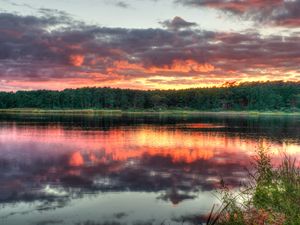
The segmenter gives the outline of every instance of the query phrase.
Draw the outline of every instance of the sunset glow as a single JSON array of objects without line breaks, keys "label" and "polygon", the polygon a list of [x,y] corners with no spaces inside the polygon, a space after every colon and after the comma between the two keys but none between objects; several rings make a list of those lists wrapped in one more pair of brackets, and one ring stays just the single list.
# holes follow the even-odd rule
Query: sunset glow
[{"label": "sunset glow", "polygon": [[[295,166],[299,166],[300,148],[298,135],[300,129],[298,117],[290,116],[272,116],[262,117],[258,116],[216,115],[185,115],[155,114],[100,115],[62,114],[15,114],[11,111],[10,114],[1,114],[0,139],[0,176],[2,209],[0,213],[7,225],[30,225],[42,218],[50,216],[60,219],[64,224],[71,225],[76,221],[115,221],[118,214],[118,221],[129,221],[127,224],[138,224],[131,221],[140,221],[140,214],[144,218],[148,213],[151,221],[160,223],[162,216],[176,225],[181,225],[182,221],[172,219],[187,217],[192,214],[205,219],[213,206],[220,203],[216,194],[223,190],[225,184],[229,194],[248,188],[245,184],[253,183],[257,163],[256,158],[260,150],[265,149],[270,158],[262,158],[271,162],[274,170],[280,165],[283,158],[287,156],[296,159]],[[121,213],[130,210],[130,215]],[[30,222],[24,224],[24,218]],[[283,198],[289,195],[284,194]]]},{"label": "sunset glow", "polygon": [[299,33],[300,19],[299,15],[300,1],[271,0],[267,1],[259,0],[247,1],[219,0],[215,1],[201,0],[133,1],[108,1],[100,0],[93,3],[93,7],[89,4],[76,0],[76,4],[55,0],[48,3],[35,0],[30,0],[23,4],[21,0],[9,1],[1,0],[0,25],[0,90],[9,91],[40,89],[61,90],[67,88],[77,88],[89,86],[140,89],[176,89],[219,86],[226,82],[266,81],[271,80],[300,81],[299,62],[300,37]]},{"label": "sunset glow", "polygon": [[188,224],[251,224],[264,223],[289,224],[299,220],[300,180],[298,170],[300,154],[300,0],[65,0],[0,0],[0,225],[44,225],[49,224],[80,225],[117,224],[121,225]]},{"label": "sunset glow", "polygon": [[[287,141],[281,144],[265,139],[260,139],[258,143],[256,139],[242,139],[238,136],[229,137],[221,133],[193,132],[185,132],[179,129],[184,128],[196,129],[207,128],[219,128],[209,126],[206,124],[187,124],[189,125],[177,126],[177,130],[161,129],[155,129],[155,127],[145,127],[142,129],[126,131],[127,130],[111,130],[107,133],[102,131],[90,131],[86,133],[82,131],[66,131],[59,127],[48,127],[47,130],[33,128],[35,127],[25,129],[19,128],[6,133],[4,128],[0,133],[0,138],[13,141],[17,141],[21,144],[28,143],[32,141],[36,143],[47,143],[52,146],[58,146],[64,143],[64,148],[69,149],[68,156],[68,164],[73,167],[77,167],[92,164],[106,163],[112,161],[127,161],[131,159],[139,159],[146,155],[153,157],[157,156],[164,157],[169,157],[175,163],[192,163],[198,160],[216,160],[220,163],[225,163],[220,155],[226,155],[236,157],[240,154],[244,156],[253,156],[257,148],[261,145],[267,147],[272,145],[272,153],[275,158],[280,158],[284,152],[294,156],[299,156],[300,147]],[[53,154],[57,154],[60,149],[52,149]]]}]

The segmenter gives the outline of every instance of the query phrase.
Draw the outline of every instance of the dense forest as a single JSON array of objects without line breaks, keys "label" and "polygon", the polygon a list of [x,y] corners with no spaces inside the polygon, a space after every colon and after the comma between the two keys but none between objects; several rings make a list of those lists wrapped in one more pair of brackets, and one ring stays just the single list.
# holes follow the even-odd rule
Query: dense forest
[{"label": "dense forest", "polygon": [[272,110],[295,111],[300,109],[300,82],[288,82],[278,81],[276,82],[250,82],[238,84],[226,84],[221,87],[188,89],[182,90],[150,90],[146,91],[125,89],[103,88],[90,87],[77,89],[66,89],[62,91],[40,90],[34,91],[0,92],[0,108],[4,109],[9,108],[32,108],[55,109],[131,109],[153,109],[157,110],[170,109],[219,110]]}]

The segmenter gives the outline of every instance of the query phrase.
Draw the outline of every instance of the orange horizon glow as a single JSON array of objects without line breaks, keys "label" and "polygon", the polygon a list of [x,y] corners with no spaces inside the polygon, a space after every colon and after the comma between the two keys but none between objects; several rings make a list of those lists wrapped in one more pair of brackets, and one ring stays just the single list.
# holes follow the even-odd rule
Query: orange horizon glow
[{"label": "orange horizon glow", "polygon": [[[69,56],[70,67],[75,69],[78,77],[74,78],[70,77],[60,78],[54,78],[49,80],[35,81],[1,80],[3,86],[0,86],[0,90],[6,91],[33,90],[45,89],[50,90],[61,90],[73,88],[94,87],[105,87],[129,89],[140,90],[155,90],[157,89],[166,90],[170,89],[175,90],[179,90],[193,88],[200,88],[223,87],[230,83],[237,85],[246,82],[288,81],[295,82],[300,82],[296,71],[289,71],[289,77],[276,78],[276,74],[280,74],[281,70],[267,70],[270,75],[262,76],[256,76],[250,77],[246,74],[241,73],[237,76],[238,71],[227,71],[227,75],[213,75],[220,72],[219,68],[209,63],[199,63],[191,59],[182,60],[174,59],[170,65],[154,66],[146,66],[141,63],[135,63],[124,60],[118,60],[113,62],[102,72],[89,72],[85,71],[87,65],[85,65],[87,60],[85,56],[81,54],[74,54]],[[105,59],[97,59],[101,63],[107,63]],[[97,65],[97,60],[89,63]],[[65,73],[64,69],[61,73]]]},{"label": "orange horizon glow", "polygon": [[[91,87],[104,88],[116,88],[136,90],[181,90],[195,88],[219,88],[228,86],[228,84],[233,83],[238,86],[240,84],[250,82],[270,82],[274,81],[293,82],[300,82],[300,80],[282,79],[249,79],[240,80],[230,79],[225,79],[221,80],[217,79],[215,82],[211,82],[204,84],[199,80],[192,78],[187,78],[183,79],[191,83],[194,82],[193,84],[180,84],[174,85],[166,84],[162,83],[148,82],[148,79],[142,78],[138,78],[129,82],[123,82],[121,77],[120,80],[110,81],[104,81],[100,83],[95,82],[88,82],[84,79],[80,79],[74,80],[71,79],[66,82],[62,82],[59,80],[54,80],[47,82],[26,82],[8,81],[6,82],[7,86],[4,88],[0,88],[1,91],[15,92],[25,90],[23,91],[40,90],[54,90],[61,91],[67,89],[87,88]],[[169,78],[158,76],[154,76],[153,79],[161,79],[167,82],[171,82],[177,80],[171,77]]]}]

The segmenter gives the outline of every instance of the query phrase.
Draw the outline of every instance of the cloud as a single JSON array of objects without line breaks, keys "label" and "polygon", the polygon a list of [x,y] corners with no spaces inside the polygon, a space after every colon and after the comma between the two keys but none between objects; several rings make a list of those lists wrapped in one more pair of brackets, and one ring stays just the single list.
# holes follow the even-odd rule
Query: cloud
[{"label": "cloud", "polygon": [[230,80],[245,81],[251,80],[284,79],[298,79],[299,74],[300,40],[299,33],[293,32],[285,36],[275,35],[263,36],[254,32],[215,32],[197,29],[194,24],[179,18],[165,22],[167,29],[140,29],[112,28],[90,25],[74,20],[61,12],[54,12],[44,9],[42,16],[26,16],[4,13],[0,14],[0,88],[4,90],[47,88],[57,89],[86,86],[107,86],[145,89],[150,88],[194,87],[199,84],[212,85]]},{"label": "cloud", "polygon": [[127,9],[132,8],[132,5],[125,1],[121,0],[102,0],[104,3],[110,6],[114,6],[122,9]]},{"label": "cloud", "polygon": [[[27,202],[48,200],[50,202],[56,202],[67,201],[87,194],[116,191],[123,192],[130,191],[153,192],[157,193],[157,197],[165,201],[170,201],[177,204],[185,200],[195,198],[199,190],[212,191],[219,183],[217,177],[221,176],[231,185],[237,187],[240,180],[244,178],[244,173],[240,171],[242,166],[248,165],[248,161],[242,160],[248,157],[244,152],[227,151],[223,152],[214,152],[215,147],[205,144],[208,148],[198,147],[191,151],[191,142],[183,143],[176,152],[172,147],[165,147],[163,143],[156,143],[157,146],[149,147],[145,151],[145,145],[149,145],[148,141],[140,140],[141,144],[137,143],[134,151],[127,151],[130,144],[124,141],[124,145],[111,145],[111,142],[103,142],[105,146],[98,146],[93,150],[93,145],[88,145],[88,150],[83,150],[81,144],[78,145],[78,135],[84,135],[80,130],[69,132],[68,125],[63,125],[49,131],[41,127],[31,128],[40,134],[40,138],[45,137],[45,133],[53,132],[54,137],[46,134],[47,145],[43,144],[43,150],[41,150],[40,142],[33,143],[28,140],[20,139],[19,144],[14,144],[14,153],[23,152],[23,156],[11,159],[8,152],[12,149],[8,147],[16,140],[9,142],[4,145],[0,159],[0,168],[1,186],[3,190],[0,194],[0,203],[4,205],[17,202]],[[183,135],[191,140],[199,140],[199,137],[188,136],[184,129],[174,132],[164,131],[162,141],[167,140],[166,145],[167,146],[171,137],[175,138],[179,135]],[[60,137],[65,138],[67,133],[76,139],[64,145],[59,144],[61,140],[56,135],[65,134]],[[110,137],[104,138],[111,138],[115,135],[120,135],[124,137],[123,133],[114,128],[109,133]],[[206,136],[220,141],[223,136],[210,135]],[[101,138],[102,133],[90,131],[95,135],[94,138]],[[27,131],[20,128],[21,133]],[[81,150],[71,150],[75,147]],[[24,155],[29,157],[24,161]],[[17,168],[17,173],[11,173]],[[210,182],[209,178],[216,178]],[[153,134],[156,132],[151,127]],[[57,150],[53,153],[54,146]],[[54,187],[48,186],[55,183]],[[14,195],[17,191],[20,195]],[[196,130],[197,135],[199,130]]]},{"label": "cloud", "polygon": [[131,6],[127,3],[122,1],[119,1],[114,4],[117,6],[123,8],[128,8]]},{"label": "cloud", "polygon": [[244,13],[253,9],[258,8],[269,6],[267,7],[273,7],[282,2],[282,0],[249,0],[245,1],[235,0],[178,0],[176,1],[186,5],[195,6],[200,6],[209,7],[230,11],[237,14],[241,13]]},{"label": "cloud", "polygon": [[232,14],[244,17],[255,21],[267,23],[272,25],[288,27],[300,27],[300,16],[299,12],[300,8],[300,0],[249,0],[245,1],[235,0],[175,0],[175,2],[180,3],[187,6],[192,6],[207,7],[216,9],[231,13]]},{"label": "cloud", "polygon": [[82,55],[76,54],[78,55],[70,55],[70,63],[71,65],[79,67],[82,66],[83,62],[84,64],[84,56]]},{"label": "cloud", "polygon": [[188,22],[183,19],[180,17],[177,16],[172,19],[174,20],[166,20],[162,22],[160,22],[163,26],[169,29],[175,29],[175,30],[184,28],[188,28],[192,27],[197,26],[197,24],[193,22]]}]

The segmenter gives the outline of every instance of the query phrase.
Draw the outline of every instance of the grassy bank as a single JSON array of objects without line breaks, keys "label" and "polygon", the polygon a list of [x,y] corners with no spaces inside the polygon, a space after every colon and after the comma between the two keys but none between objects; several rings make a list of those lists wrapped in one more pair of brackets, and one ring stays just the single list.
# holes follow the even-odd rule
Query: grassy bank
[{"label": "grassy bank", "polygon": [[0,109],[0,113],[5,114],[49,114],[49,115],[53,114],[74,115],[72,114],[83,115],[111,115],[111,114],[115,115],[130,114],[143,115],[155,114],[174,115],[178,114],[179,115],[226,115],[231,116],[229,115],[252,116],[266,115],[275,116],[284,116],[289,115],[296,116],[300,116],[300,112],[295,112],[273,111],[202,111],[181,109],[167,110],[156,110],[152,109],[146,110],[134,110],[130,109],[126,110],[99,109],[45,109],[23,108],[18,108],[14,109]]},{"label": "grassy bank", "polygon": [[253,180],[237,194],[234,194],[223,184],[222,205],[215,213],[213,210],[208,219],[207,225],[300,225],[300,168],[296,165],[296,160],[285,156],[280,166],[275,168],[271,162],[271,158],[266,149],[260,149],[255,160],[255,171],[249,175]]},{"label": "grassy bank", "polygon": [[50,109],[33,109],[27,108],[21,109],[17,108],[19,109],[0,109],[0,115],[1,113],[4,114],[50,114],[48,115],[55,114],[61,114],[70,115],[74,114],[93,115],[112,114],[121,114],[122,112],[122,110],[106,110],[84,109],[56,109],[58,110]]}]

